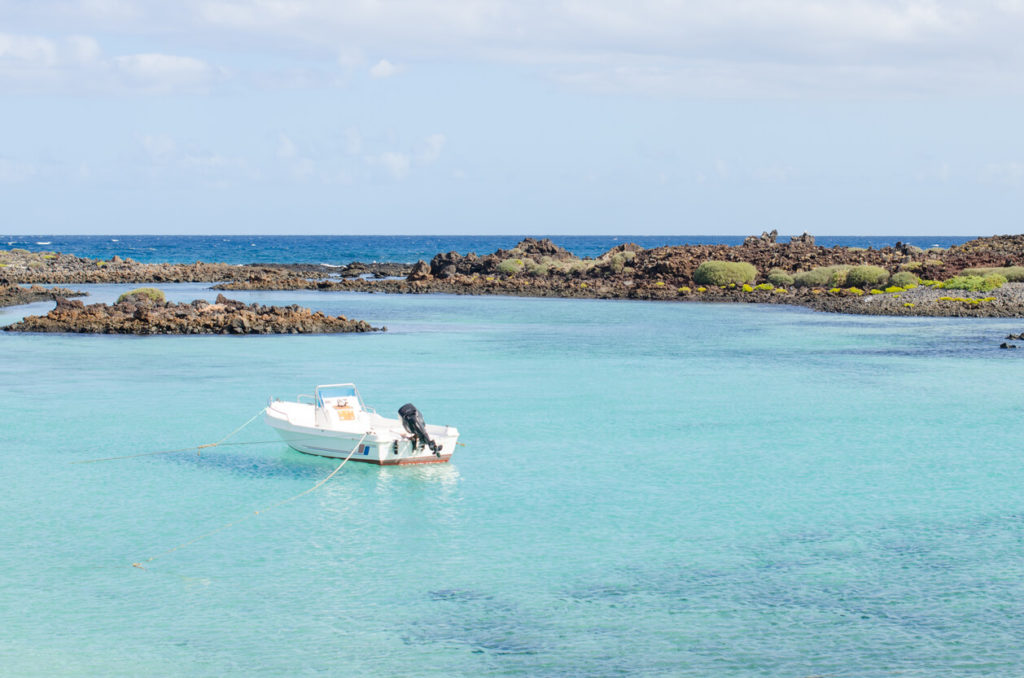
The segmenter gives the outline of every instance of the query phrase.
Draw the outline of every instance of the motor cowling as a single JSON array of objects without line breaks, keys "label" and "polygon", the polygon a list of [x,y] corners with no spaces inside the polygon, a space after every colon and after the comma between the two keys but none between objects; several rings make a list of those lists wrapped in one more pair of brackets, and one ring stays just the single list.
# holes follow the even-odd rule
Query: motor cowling
[{"label": "motor cowling", "polygon": [[404,429],[413,436],[415,446],[425,445],[430,447],[436,456],[440,456],[440,447],[429,436],[426,431],[426,426],[422,415],[413,404],[408,403],[399,408],[398,412],[402,420]]}]

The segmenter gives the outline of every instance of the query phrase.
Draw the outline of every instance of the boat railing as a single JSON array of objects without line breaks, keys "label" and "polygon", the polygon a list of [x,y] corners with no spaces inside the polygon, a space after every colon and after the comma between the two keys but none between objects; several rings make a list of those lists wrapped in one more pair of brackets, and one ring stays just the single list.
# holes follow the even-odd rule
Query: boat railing
[{"label": "boat railing", "polygon": [[277,401],[272,402],[268,405],[268,409],[269,409],[282,414],[288,423],[295,424],[288,410],[277,407]]}]

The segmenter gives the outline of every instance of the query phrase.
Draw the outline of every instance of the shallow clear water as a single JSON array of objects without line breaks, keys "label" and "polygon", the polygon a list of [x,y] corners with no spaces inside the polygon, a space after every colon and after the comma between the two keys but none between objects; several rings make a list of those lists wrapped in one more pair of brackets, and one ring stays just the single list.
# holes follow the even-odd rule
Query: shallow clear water
[{"label": "shallow clear water", "polygon": [[[387,334],[296,337],[112,337],[0,334],[0,405],[6,413],[0,460],[0,656],[9,675],[717,675],[1011,675],[1020,672],[1024,631],[1021,421],[1024,356],[996,348],[1006,333],[1024,331],[1020,321],[849,317],[781,307],[578,300],[257,292],[232,294],[242,300],[305,305],[389,325]],[[291,397],[323,382],[351,380],[381,413],[412,401],[431,422],[457,424],[466,444],[448,465],[391,469],[350,464],[320,490],[133,569],[138,562],[310,487],[336,466],[274,443],[84,465],[73,461],[214,442],[258,411],[269,396]],[[216,295],[199,284],[164,287],[175,300]],[[236,438],[257,442],[273,437],[256,423]],[[110,300],[126,287],[96,286],[91,300]],[[24,307],[0,312],[4,324],[26,312]]]}]

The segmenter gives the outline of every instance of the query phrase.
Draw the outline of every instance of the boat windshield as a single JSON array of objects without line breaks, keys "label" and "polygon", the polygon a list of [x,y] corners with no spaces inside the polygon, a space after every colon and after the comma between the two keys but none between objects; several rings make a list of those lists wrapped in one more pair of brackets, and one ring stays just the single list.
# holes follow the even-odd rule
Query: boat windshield
[{"label": "boat windshield", "polygon": [[334,385],[317,387],[316,392],[316,405],[323,408],[324,403],[324,399],[329,398],[356,397],[361,401],[354,385],[350,384],[345,384],[341,385]]}]

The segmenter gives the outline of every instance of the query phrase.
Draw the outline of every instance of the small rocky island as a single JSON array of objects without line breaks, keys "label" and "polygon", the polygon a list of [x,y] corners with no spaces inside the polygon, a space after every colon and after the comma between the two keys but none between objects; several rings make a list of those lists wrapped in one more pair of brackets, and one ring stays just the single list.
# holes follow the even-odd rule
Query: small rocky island
[{"label": "small rocky island", "polygon": [[0,307],[20,305],[43,301],[55,300],[62,297],[66,298],[80,296],[85,296],[85,293],[60,287],[46,288],[39,285],[33,285],[27,288],[17,285],[10,285],[0,284]]},{"label": "small rocky island", "polygon": [[124,294],[113,306],[102,303],[84,305],[81,301],[58,297],[56,308],[44,316],[28,316],[21,321],[4,327],[4,331],[150,335],[159,334],[186,335],[202,334],[237,335],[266,334],[316,334],[383,331],[387,328],[377,328],[364,321],[348,319],[344,316],[332,316],[295,305],[285,307],[248,304],[219,295],[213,304],[201,299],[186,303],[167,302],[159,290],[144,288]]}]

